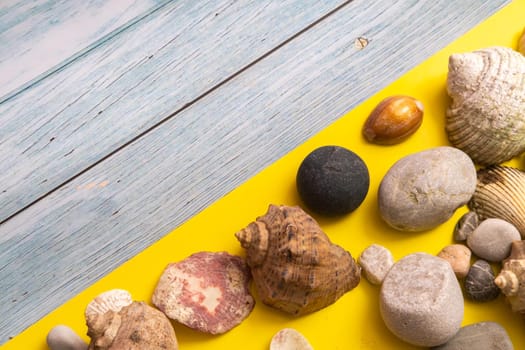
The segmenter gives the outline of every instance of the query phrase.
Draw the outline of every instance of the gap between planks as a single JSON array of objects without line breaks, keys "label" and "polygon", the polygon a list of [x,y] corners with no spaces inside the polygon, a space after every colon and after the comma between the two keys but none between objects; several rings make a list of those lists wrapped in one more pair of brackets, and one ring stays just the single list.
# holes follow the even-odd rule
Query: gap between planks
[{"label": "gap between planks", "polygon": [[[130,139],[90,165],[64,181],[64,182],[48,191],[4,219],[0,221],[1,225],[41,200],[48,196],[111,157],[157,128],[161,126],[172,118],[230,81],[287,44],[338,11],[345,6],[354,0],[348,0],[343,3],[302,29],[257,58],[215,85],[210,88],[172,113]],[[51,70],[19,89],[5,98],[0,100],[0,104],[15,96],[44,78],[61,69],[62,69],[98,46],[129,27],[137,23],[142,19],[163,7],[165,4],[154,9],[147,14],[139,17],[97,42],[66,61],[58,67]]]}]

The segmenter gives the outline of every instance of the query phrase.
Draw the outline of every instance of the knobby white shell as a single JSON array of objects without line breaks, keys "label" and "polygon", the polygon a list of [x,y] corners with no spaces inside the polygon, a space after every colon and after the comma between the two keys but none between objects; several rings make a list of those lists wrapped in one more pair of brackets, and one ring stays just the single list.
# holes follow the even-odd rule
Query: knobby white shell
[{"label": "knobby white shell", "polygon": [[85,310],[85,315],[86,321],[89,327],[91,322],[98,316],[102,315],[109,311],[118,312],[124,307],[129,305],[133,302],[131,294],[128,291],[120,289],[114,289],[102,293],[97,296],[88,304]]},{"label": "knobby white shell", "polygon": [[452,145],[462,150],[470,156],[475,163],[486,165],[499,164],[520,154],[525,151],[525,57],[518,52],[506,47],[491,47],[472,52],[454,54],[449,57],[449,70],[447,78],[447,91],[452,99],[452,103],[447,110],[446,131]]}]

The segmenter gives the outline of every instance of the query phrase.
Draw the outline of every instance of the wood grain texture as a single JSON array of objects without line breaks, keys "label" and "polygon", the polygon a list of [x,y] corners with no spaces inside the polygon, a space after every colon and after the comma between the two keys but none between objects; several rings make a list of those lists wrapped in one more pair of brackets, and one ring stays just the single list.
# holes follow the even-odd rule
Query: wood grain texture
[{"label": "wood grain texture", "polygon": [[166,3],[166,0],[122,0],[116,1],[94,0],[66,0],[56,1],[44,0],[30,1],[10,0],[0,2],[0,62],[0,102],[18,93],[41,79],[71,62],[75,58],[84,54],[104,41],[110,38]]},{"label": "wood grain texture", "polygon": [[[2,282],[0,332],[0,341],[4,341],[157,240],[161,237],[323,128],[360,102],[500,8],[506,1],[469,0],[464,2],[408,0],[399,1],[393,7],[381,0],[352,2],[325,19],[160,125],[0,226],[0,278]],[[175,78],[164,74],[141,89],[142,93],[159,85],[148,99],[142,100],[138,91],[132,94],[146,114],[158,104],[165,104],[170,84],[163,85],[159,80]],[[103,108],[114,116],[113,122],[124,128],[117,118],[134,112],[124,104],[113,110]],[[358,36],[368,37],[370,44],[363,50],[357,50],[353,43]],[[120,136],[97,129],[103,138]],[[221,54],[235,56],[235,47],[230,47]],[[91,148],[98,147],[90,139],[82,139]],[[133,65],[123,66],[123,77]],[[58,126],[42,126],[51,132]],[[213,52],[208,57],[208,62],[219,53]],[[82,135],[94,135],[96,129]],[[69,147],[63,147],[60,152],[68,152]],[[79,121],[89,119],[85,113]],[[45,137],[40,140],[44,144],[49,140]],[[39,139],[29,133],[28,138]],[[260,42],[257,38],[244,39]]]},{"label": "wood grain texture", "polygon": [[46,79],[0,105],[0,203],[0,222],[22,209],[110,154],[176,111],[180,109],[345,2],[341,0],[296,0],[265,2],[254,0],[238,1],[223,0],[219,1],[179,1],[171,2],[97,47]]}]

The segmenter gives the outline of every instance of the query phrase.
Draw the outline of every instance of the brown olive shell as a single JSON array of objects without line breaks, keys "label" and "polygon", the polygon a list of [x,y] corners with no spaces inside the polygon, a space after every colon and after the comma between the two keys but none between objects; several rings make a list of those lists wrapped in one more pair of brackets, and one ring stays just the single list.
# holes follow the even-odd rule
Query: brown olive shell
[{"label": "brown olive shell", "polygon": [[370,142],[380,144],[395,144],[401,142],[416,131],[422,123],[423,117],[423,104],[418,100],[409,96],[398,95],[389,97],[383,100],[374,108],[364,124],[363,131],[364,137]]}]

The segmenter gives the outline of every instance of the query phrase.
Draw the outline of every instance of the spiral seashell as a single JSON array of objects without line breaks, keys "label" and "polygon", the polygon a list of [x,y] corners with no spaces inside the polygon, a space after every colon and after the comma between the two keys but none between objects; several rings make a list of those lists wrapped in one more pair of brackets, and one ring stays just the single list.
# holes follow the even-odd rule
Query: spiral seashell
[{"label": "spiral seashell", "polygon": [[525,238],[525,172],[515,168],[503,166],[491,166],[491,167],[480,169],[477,174],[478,180],[476,189],[471,199],[468,204],[469,208],[478,214],[480,221],[489,218],[497,218],[502,219],[512,224],[517,228],[521,235],[522,239]]},{"label": "spiral seashell", "polygon": [[449,59],[449,70],[447,78],[447,91],[453,101],[446,114],[446,132],[452,145],[462,150],[470,156],[474,162],[483,165],[492,165],[501,163],[525,152],[525,57],[516,51],[503,47],[491,47],[468,53],[460,53],[451,55]]},{"label": "spiral seashell", "polygon": [[313,218],[298,207],[270,205],[267,213],[263,216],[259,217],[245,228],[235,234],[246,252],[246,260],[251,269],[254,282],[261,300],[266,304],[294,315],[302,315],[319,310],[333,303],[344,294],[358,285],[360,278],[360,268],[350,254],[341,247],[332,243]]},{"label": "spiral seashell", "polygon": [[522,240],[513,242],[510,256],[505,260],[504,260],[502,269],[493,282],[502,290],[511,306],[513,311],[519,313],[525,317],[525,241]]},{"label": "spiral seashell", "polygon": [[497,278],[495,278],[494,282],[501,290],[505,295],[510,296],[515,296],[519,290],[519,281],[517,275],[512,271],[508,270],[504,270],[499,274]]},{"label": "spiral seashell", "polygon": [[174,329],[168,318],[160,311],[142,302],[135,301],[130,304],[121,308],[118,312],[111,310],[102,315],[99,315],[97,322],[89,326],[87,334],[91,339],[88,350],[119,350],[123,349],[130,350],[157,349],[174,350],[178,350],[178,343]]}]

